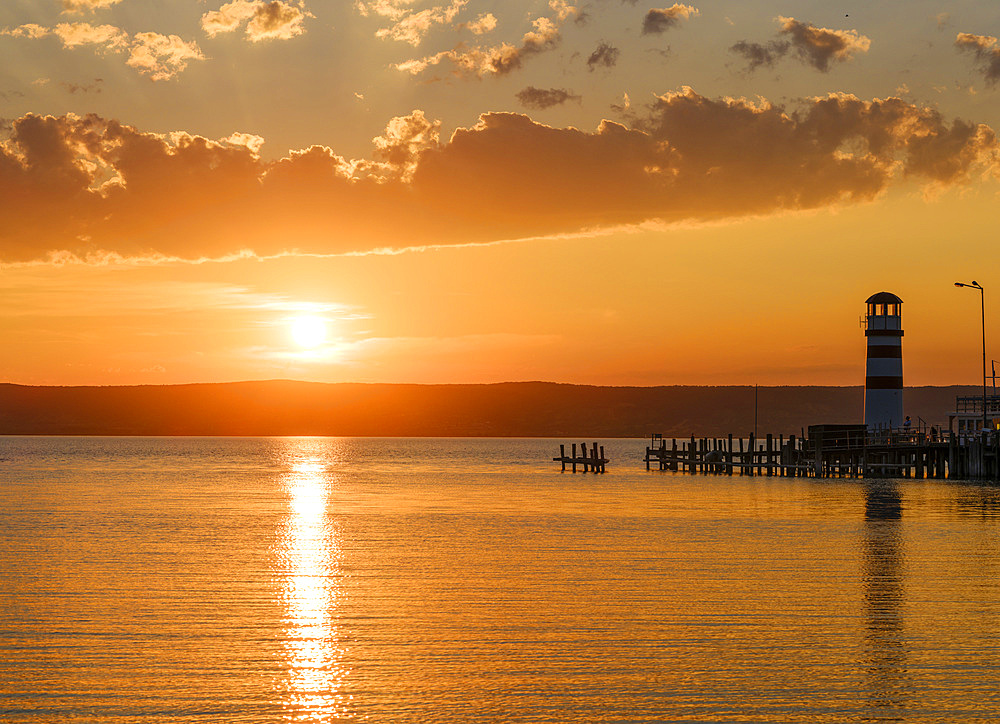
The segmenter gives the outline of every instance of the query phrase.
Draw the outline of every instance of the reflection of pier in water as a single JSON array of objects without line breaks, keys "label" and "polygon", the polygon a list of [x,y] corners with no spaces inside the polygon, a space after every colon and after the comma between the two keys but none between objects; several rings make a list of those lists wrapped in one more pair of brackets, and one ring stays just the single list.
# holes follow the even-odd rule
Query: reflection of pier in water
[{"label": "reflection of pier in water", "polygon": [[285,650],[287,677],[283,698],[292,720],[330,719],[344,716],[346,701],[341,689],[347,673],[336,615],[340,593],[340,540],[327,516],[328,491],[319,452],[310,448],[323,445],[323,441],[289,439],[292,472],[286,483],[289,507],[281,543],[282,582],[281,586],[286,615]]},{"label": "reflection of pier in water", "polygon": [[904,688],[908,679],[906,649],[903,621],[904,585],[904,556],[901,530],[902,502],[896,482],[882,480],[865,483],[865,520],[863,546],[864,593],[866,622],[864,663],[871,715],[867,720],[878,721],[903,721],[906,705]]}]

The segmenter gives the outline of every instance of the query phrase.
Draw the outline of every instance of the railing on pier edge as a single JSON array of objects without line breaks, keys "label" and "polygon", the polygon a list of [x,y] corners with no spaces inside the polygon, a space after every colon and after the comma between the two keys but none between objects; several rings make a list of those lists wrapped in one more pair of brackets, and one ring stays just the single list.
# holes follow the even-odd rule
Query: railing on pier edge
[{"label": "railing on pier edge", "polygon": [[654,465],[660,470],[729,475],[804,476],[813,477],[944,478],[1000,481],[1000,430],[956,434],[946,430],[931,432],[904,428],[867,431],[861,426],[814,426],[818,428],[843,427],[856,429],[835,431],[810,428],[810,435],[781,435],[708,437],[681,439],[652,435],[644,460],[648,471]]}]

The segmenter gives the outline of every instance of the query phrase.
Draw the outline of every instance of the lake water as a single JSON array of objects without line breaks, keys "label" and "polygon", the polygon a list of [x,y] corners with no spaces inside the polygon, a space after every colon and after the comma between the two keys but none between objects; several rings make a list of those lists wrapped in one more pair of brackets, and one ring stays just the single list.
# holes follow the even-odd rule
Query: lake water
[{"label": "lake water", "polygon": [[7,438],[0,443],[0,720],[14,722],[243,722],[367,720],[371,722],[956,722],[995,722],[1000,715],[1000,489],[948,480],[866,481],[694,476],[643,469],[643,440],[603,441],[612,462],[606,475],[559,472],[557,440],[424,440],[313,438]]}]

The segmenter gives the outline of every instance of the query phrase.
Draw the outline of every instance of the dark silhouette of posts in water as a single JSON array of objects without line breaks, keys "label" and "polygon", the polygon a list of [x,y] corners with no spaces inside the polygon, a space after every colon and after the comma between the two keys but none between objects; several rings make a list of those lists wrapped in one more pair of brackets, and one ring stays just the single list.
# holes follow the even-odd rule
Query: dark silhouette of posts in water
[{"label": "dark silhouette of posts in water", "polygon": [[752,433],[748,438],[708,438],[668,441],[660,435],[654,435],[646,448],[644,460],[648,471],[655,464],[659,470],[691,473],[780,477],[929,478],[978,479],[1000,481],[1000,429],[973,435],[957,435],[945,429],[917,430],[905,428],[880,429],[872,432],[863,424],[812,425],[801,436],[765,435],[761,441]]},{"label": "dark silhouette of posts in water", "polygon": [[568,464],[572,466],[572,472],[577,472],[577,465],[582,465],[583,472],[606,472],[606,465],[609,461],[604,455],[604,446],[600,446],[595,441],[589,451],[587,443],[581,443],[579,457],[577,453],[577,444],[573,443],[571,447],[571,454],[566,456],[565,444],[560,444],[560,452],[558,457],[554,457],[552,461],[561,462],[564,473]]}]

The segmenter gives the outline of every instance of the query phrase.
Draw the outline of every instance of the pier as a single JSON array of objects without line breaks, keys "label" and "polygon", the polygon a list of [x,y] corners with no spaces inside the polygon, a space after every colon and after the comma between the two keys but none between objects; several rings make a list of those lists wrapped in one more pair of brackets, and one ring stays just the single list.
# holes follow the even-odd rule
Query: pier
[{"label": "pier", "polygon": [[809,427],[807,435],[789,436],[767,434],[763,436],[697,438],[693,435],[687,440],[670,439],[670,443],[659,435],[652,436],[644,458],[646,468],[703,474],[833,478],[837,477],[918,478],[950,478],[1000,481],[1000,431],[988,431],[973,435],[957,435],[946,430],[932,436],[922,431],[888,429],[870,432],[862,425],[818,425]]},{"label": "pier", "polygon": [[582,466],[582,472],[606,472],[606,466],[609,460],[605,458],[603,445],[599,446],[595,441],[589,451],[587,443],[581,443],[579,457],[577,453],[577,443],[572,443],[571,448],[571,454],[566,456],[565,444],[560,444],[559,456],[552,459],[556,462],[561,462],[563,473],[569,464],[573,473],[577,472],[577,465]]}]

